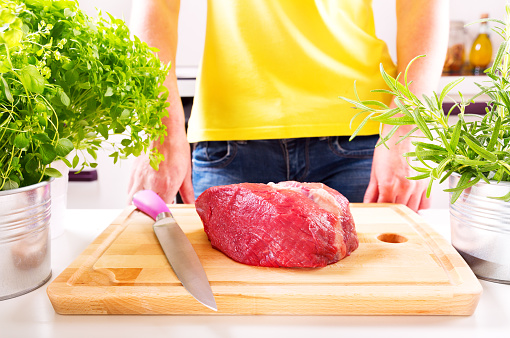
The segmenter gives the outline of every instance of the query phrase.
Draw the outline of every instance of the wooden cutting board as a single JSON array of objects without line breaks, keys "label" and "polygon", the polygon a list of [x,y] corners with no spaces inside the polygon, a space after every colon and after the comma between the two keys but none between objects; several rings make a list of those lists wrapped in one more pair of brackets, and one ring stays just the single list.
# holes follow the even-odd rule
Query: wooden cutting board
[{"label": "wooden cutting board", "polygon": [[152,230],[152,219],[132,207],[125,209],[111,225],[67,268],[48,286],[47,292],[56,312],[62,314],[287,314],[314,315],[345,315],[349,314],[380,315],[400,314],[409,315],[471,315],[476,308],[482,289],[477,279],[461,257],[445,239],[431,229],[419,215],[402,205],[384,204],[352,204],[351,208],[358,233],[360,246],[351,256],[324,268],[272,268],[248,266],[234,261],[211,247],[194,207],[189,205],[172,205],[170,209],[192,243],[207,273],[218,307],[218,312],[214,312],[196,301],[183,287],[173,272]]}]

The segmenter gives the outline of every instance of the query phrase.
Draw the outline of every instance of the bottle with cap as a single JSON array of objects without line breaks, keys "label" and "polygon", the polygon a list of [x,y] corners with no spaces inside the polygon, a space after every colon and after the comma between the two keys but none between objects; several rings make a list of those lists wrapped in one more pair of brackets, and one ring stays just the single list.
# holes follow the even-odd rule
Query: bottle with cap
[{"label": "bottle with cap", "polygon": [[[482,74],[489,65],[492,59],[492,44],[489,35],[489,28],[488,23],[485,21],[480,24],[480,26],[478,34],[473,43],[470,51],[469,60],[472,71],[474,75],[478,75]],[[480,19],[484,19],[488,18],[488,14],[482,14]]]}]

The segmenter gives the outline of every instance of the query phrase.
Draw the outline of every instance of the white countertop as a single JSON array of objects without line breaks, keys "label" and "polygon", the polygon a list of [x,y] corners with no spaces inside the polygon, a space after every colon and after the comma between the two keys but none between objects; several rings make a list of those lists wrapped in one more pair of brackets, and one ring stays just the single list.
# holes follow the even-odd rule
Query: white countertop
[{"label": "white countertop", "polygon": [[[396,337],[429,338],[510,337],[510,285],[481,281],[484,291],[474,315],[466,317],[460,316],[193,316],[91,315],[59,315],[55,313],[46,293],[47,284],[33,292],[11,299],[0,301],[0,338],[26,337],[31,338],[127,337],[222,337],[263,338],[278,337],[282,338],[315,337]],[[72,209],[66,211],[65,218],[66,227],[63,234],[52,240],[52,280],[62,272],[114,219],[122,211],[115,209]],[[421,214],[433,228],[449,240],[449,217],[447,209],[430,209]]]}]

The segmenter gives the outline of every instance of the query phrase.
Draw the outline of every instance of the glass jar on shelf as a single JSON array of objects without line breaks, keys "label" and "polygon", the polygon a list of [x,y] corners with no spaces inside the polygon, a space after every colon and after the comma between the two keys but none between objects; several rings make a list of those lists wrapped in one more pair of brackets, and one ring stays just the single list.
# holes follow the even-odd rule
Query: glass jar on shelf
[{"label": "glass jar on shelf", "polygon": [[458,75],[462,73],[464,65],[466,60],[465,53],[465,39],[466,41],[465,23],[462,21],[451,21],[450,24],[448,47],[447,53],[443,69],[443,75]]}]

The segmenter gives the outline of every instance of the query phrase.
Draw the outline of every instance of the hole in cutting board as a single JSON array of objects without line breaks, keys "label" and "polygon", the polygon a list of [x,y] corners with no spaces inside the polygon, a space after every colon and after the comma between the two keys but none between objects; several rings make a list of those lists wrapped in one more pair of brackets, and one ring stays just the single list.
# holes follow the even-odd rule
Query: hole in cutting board
[{"label": "hole in cutting board", "polygon": [[378,236],[377,239],[383,242],[390,243],[403,243],[408,241],[409,240],[405,237],[401,235],[393,233],[383,233]]}]

